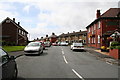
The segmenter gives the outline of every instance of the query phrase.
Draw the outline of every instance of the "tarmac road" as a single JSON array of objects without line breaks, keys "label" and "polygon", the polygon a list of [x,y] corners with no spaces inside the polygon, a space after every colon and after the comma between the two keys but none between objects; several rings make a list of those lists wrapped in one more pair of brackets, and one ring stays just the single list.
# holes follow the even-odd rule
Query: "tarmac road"
[{"label": "tarmac road", "polygon": [[18,65],[18,72],[19,70],[18,76],[18,80],[35,79],[39,79],[43,80],[43,78],[46,79],[51,80],[55,79],[60,80],[58,79],[65,80],[63,79],[78,80],[76,79],[81,80],[118,80],[118,66],[116,65],[109,64],[103,61],[101,61],[94,56],[88,52],[71,51],[69,46],[53,46],[49,48],[48,47],[45,51],[44,49],[44,53],[39,56],[32,56],[34,55],[28,56],[24,56],[26,55],[17,58],[16,60]]}]

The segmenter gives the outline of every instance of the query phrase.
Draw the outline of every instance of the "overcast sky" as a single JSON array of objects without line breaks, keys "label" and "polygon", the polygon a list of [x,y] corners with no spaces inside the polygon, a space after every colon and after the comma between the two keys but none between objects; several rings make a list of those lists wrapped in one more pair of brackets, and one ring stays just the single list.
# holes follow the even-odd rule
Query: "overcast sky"
[{"label": "overcast sky", "polygon": [[7,17],[12,18],[10,19],[16,18],[16,22],[20,22],[20,24],[25,30],[29,32],[30,36],[29,39],[32,40],[35,38],[38,38],[45,37],[48,33],[49,37],[52,33],[53,31],[56,35],[60,35],[61,33],[74,32],[72,31],[86,30],[87,25],[88,25],[93,21],[96,19],[96,10],[99,9],[101,10],[101,14],[108,10],[110,8],[118,8],[118,4],[119,0],[0,0],[0,22],[6,18]]}]

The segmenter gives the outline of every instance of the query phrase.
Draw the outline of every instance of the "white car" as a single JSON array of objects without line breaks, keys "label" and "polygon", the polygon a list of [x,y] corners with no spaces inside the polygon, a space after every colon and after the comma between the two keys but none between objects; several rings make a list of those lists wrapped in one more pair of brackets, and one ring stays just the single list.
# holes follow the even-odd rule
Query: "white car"
[{"label": "white car", "polygon": [[71,50],[84,50],[84,47],[82,43],[73,43],[71,46]]},{"label": "white car", "polygon": [[64,42],[61,42],[60,45],[63,46],[68,46],[68,43]]},{"label": "white car", "polygon": [[39,42],[31,42],[24,48],[24,52],[26,52],[25,55],[30,54],[42,54],[43,52],[43,47],[41,43]]},{"label": "white car", "polygon": [[52,44],[48,41],[46,42],[44,42],[45,47],[50,47],[51,45]]}]

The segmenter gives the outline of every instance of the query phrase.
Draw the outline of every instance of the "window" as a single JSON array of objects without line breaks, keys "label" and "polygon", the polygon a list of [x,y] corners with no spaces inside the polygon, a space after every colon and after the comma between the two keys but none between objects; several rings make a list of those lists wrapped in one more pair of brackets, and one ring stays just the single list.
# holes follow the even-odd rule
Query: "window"
[{"label": "window", "polygon": [[96,43],[96,39],[94,37],[94,43]]},{"label": "window", "polygon": [[94,30],[96,30],[96,25],[94,23]]},{"label": "window", "polygon": [[19,28],[19,33],[21,33],[21,30]]},{"label": "window", "polygon": [[84,41],[83,39],[83,43],[86,43],[85,39]]},{"label": "window", "polygon": [[90,26],[88,29],[88,32],[90,32]]},{"label": "window", "polygon": [[88,43],[90,43],[90,38],[88,38]]},{"label": "window", "polygon": [[92,38],[92,43],[94,43],[94,38]]},{"label": "window", "polygon": [[10,23],[10,20],[6,20],[6,23]]},{"label": "window", "polygon": [[98,29],[100,29],[100,20],[98,23]]},{"label": "window", "polygon": [[100,35],[98,35],[98,43],[100,43]]}]

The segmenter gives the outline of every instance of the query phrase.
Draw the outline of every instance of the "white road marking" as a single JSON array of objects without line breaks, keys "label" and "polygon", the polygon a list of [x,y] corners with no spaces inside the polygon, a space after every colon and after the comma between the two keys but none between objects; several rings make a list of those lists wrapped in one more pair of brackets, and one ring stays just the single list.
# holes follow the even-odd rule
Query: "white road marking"
[{"label": "white road marking", "polygon": [[66,56],[63,56],[65,63],[68,64],[68,62],[65,57]]},{"label": "white road marking", "polygon": [[106,62],[108,64],[112,65],[112,63]]},{"label": "white road marking", "polygon": [[63,56],[64,55],[64,51],[62,51]]},{"label": "white road marking", "polygon": [[84,78],[73,69],[71,70],[82,80],[86,80]]}]

